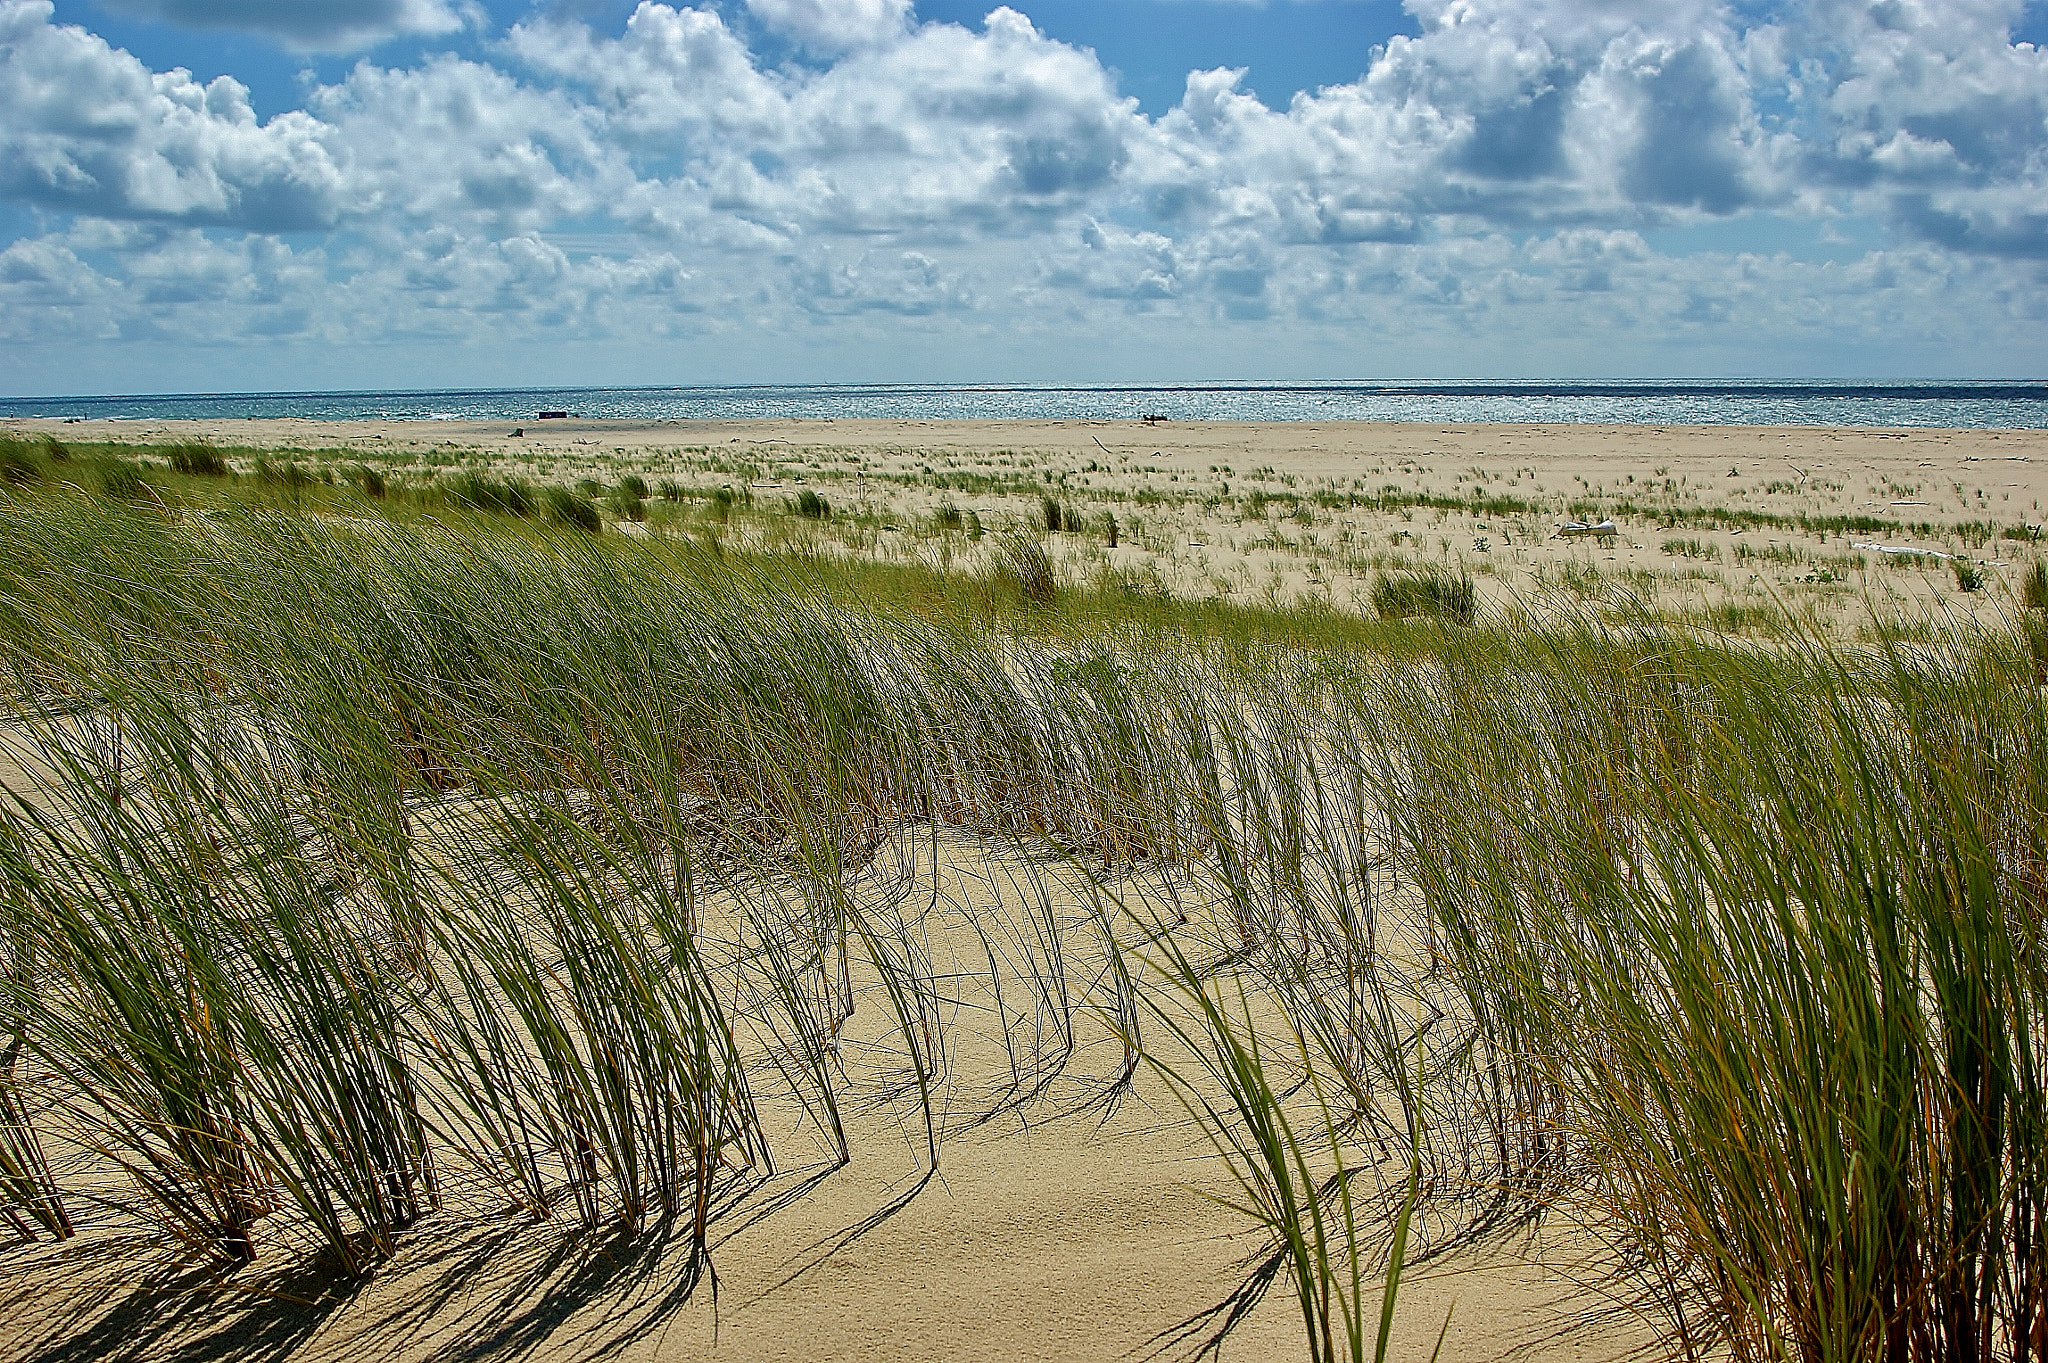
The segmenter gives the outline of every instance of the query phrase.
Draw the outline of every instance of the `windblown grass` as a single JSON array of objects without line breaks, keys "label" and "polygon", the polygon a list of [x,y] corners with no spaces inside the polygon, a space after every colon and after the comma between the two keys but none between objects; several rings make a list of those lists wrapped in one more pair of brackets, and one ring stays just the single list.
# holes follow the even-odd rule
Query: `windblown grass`
[{"label": "windblown grass", "polygon": [[1477,605],[1475,586],[1468,575],[1435,566],[1424,570],[1392,573],[1380,572],[1375,577],[1371,598],[1374,611],[1383,619],[1402,619],[1420,616],[1432,616],[1467,625],[1472,623]]},{"label": "windblown grass", "polygon": [[2048,1325],[2041,1272],[2048,1178],[2040,913],[2048,887],[2048,734],[2033,656],[2018,637],[1886,634],[1852,652],[1795,629],[1732,646],[1650,628],[1434,631],[1308,615],[1205,614],[1065,589],[1034,605],[1035,539],[1014,541],[1015,582],[949,583],[579,533],[585,499],[543,492],[544,523],[329,518],[222,504],[199,516],[48,490],[45,477],[0,494],[0,657],[13,714],[0,742],[32,780],[0,821],[0,1202],[20,1236],[60,1235],[118,1208],[227,1263],[292,1247],[358,1270],[476,1186],[528,1217],[685,1234],[691,1273],[706,1272],[716,1212],[807,1142],[849,1161],[842,1031],[864,998],[882,1013],[928,1174],[944,1159],[954,1010],[917,906],[942,828],[1034,865],[1056,850],[1069,909],[1040,881],[972,928],[988,962],[1012,1085],[988,1107],[1046,1101],[1097,1013],[1119,1049],[1091,1103],[1112,1103],[1148,1062],[1188,1104],[1271,1247],[1180,1342],[1211,1347],[1278,1281],[1290,1286],[1313,1358],[1381,1355],[1402,1266],[1547,1214],[1572,1214],[1611,1243],[1613,1284],[1657,1321],[1674,1353],[1785,1359],[2032,1356]]}]

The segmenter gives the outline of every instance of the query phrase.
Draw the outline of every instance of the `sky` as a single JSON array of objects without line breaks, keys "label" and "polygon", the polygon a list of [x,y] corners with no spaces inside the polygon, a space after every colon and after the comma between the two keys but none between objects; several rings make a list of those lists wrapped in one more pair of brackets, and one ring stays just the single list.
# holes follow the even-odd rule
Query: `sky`
[{"label": "sky", "polygon": [[2044,377],[2048,352],[2048,0],[1014,0],[337,0],[0,0],[0,391],[10,395],[674,384],[1486,377]]}]

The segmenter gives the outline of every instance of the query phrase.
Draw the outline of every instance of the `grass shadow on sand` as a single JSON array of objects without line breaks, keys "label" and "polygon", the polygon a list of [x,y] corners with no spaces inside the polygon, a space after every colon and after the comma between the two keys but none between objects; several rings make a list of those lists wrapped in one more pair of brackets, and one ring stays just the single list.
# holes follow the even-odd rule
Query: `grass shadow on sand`
[{"label": "grass shadow on sand", "polygon": [[2,1299],[17,1328],[6,1351],[37,1363],[123,1363],[234,1360],[238,1363],[329,1357],[320,1337],[324,1324],[346,1310],[351,1318],[346,1343],[336,1339],[332,1356],[389,1357],[404,1354],[459,1360],[526,1355],[546,1341],[576,1340],[576,1360],[610,1358],[661,1332],[708,1282],[717,1291],[709,1260],[691,1247],[687,1222],[679,1220],[634,1234],[550,1234],[550,1228],[501,1227],[416,1237],[367,1278],[351,1278],[312,1261],[224,1278],[213,1269],[173,1268],[138,1282],[132,1275],[132,1246],[81,1247],[74,1264],[80,1278],[98,1279],[97,1291]]}]

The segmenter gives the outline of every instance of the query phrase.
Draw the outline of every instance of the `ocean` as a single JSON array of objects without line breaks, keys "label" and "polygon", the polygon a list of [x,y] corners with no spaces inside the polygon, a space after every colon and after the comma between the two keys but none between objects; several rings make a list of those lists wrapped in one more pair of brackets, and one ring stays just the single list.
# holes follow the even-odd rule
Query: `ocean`
[{"label": "ocean", "polygon": [[1655,425],[1777,425],[1875,427],[2048,428],[2048,381],[1816,381],[1738,380],[1509,381],[1457,380],[1067,386],[1044,384],[681,386],[654,388],[596,388],[152,395],[0,399],[0,416],[150,419],[265,418],[447,420],[522,420],[552,409],[587,417],[639,421],[714,419],[1130,419],[1153,414],[1170,420],[1313,421],[1359,420],[1444,423],[1541,422]]}]

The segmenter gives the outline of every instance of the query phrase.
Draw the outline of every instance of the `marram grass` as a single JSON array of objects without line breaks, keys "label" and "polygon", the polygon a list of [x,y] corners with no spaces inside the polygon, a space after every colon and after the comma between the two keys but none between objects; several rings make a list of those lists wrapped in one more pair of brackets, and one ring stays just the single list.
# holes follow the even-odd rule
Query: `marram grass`
[{"label": "marram grass", "polygon": [[2034,1357],[2048,1332],[2042,1277],[2048,1107],[2043,1084],[2044,710],[2024,632],[1837,648],[1798,630],[1736,648],[1645,628],[1549,633],[1299,621],[1310,648],[1289,646],[1286,620],[1174,630],[1052,606],[933,615],[866,604],[804,565],[529,525],[386,519],[57,493],[34,477],[0,494],[0,653],[11,715],[0,743],[32,779],[0,824],[0,1205],[18,1236],[64,1236],[116,1205],[225,1262],[302,1249],[357,1271],[478,1182],[517,1215],[680,1235],[704,1272],[718,1208],[775,1169],[791,1133],[762,1120],[763,1084],[796,1105],[807,1138],[849,1161],[837,1052],[860,974],[875,979],[933,1169],[949,1129],[949,995],[916,926],[918,844],[945,827],[1020,853],[1056,849],[1090,908],[976,924],[1008,1021],[1009,1103],[1035,1102],[1074,1053],[1076,1018],[1100,1008],[1123,1047],[1117,1086],[1148,1061],[1187,1102],[1274,1247],[1190,1345],[1209,1344],[1284,1277],[1316,1359],[1383,1354],[1402,1265],[1545,1214],[1574,1215],[1613,1245],[1613,1278],[1681,1354],[1797,1359]]}]

